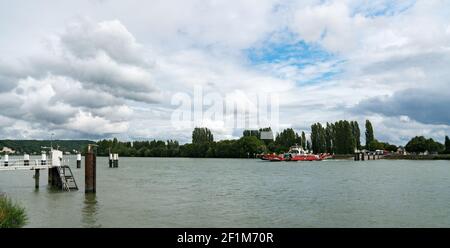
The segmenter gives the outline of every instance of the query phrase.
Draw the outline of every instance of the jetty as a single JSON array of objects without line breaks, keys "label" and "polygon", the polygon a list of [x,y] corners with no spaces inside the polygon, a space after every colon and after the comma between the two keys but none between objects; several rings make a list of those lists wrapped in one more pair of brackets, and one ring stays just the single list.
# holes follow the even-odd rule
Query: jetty
[{"label": "jetty", "polygon": [[[68,165],[70,160],[64,160],[62,151],[55,149],[51,149],[49,160],[46,153],[41,154],[41,159],[30,160],[30,156],[28,154],[24,154],[24,158],[20,159],[10,160],[8,155],[4,155],[4,156],[0,161],[0,171],[13,171],[34,170],[35,188],[39,188],[40,170],[48,170],[48,181],[49,185],[53,186],[62,190],[67,191],[78,190],[78,186],[75,179],[71,169]],[[77,156],[77,162],[79,161]]]}]

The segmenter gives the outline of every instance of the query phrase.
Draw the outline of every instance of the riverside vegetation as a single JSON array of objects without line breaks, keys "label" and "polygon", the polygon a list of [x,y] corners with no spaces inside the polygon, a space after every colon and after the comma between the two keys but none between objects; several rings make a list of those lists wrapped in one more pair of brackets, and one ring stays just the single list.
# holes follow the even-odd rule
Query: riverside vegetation
[{"label": "riverside vegetation", "polygon": [[[314,153],[330,153],[338,155],[352,154],[355,150],[365,149],[370,151],[381,150],[386,150],[390,152],[397,152],[398,146],[380,141],[375,138],[373,125],[367,119],[365,123],[365,144],[361,144],[360,139],[361,133],[358,122],[354,121],[341,120],[334,123],[328,123],[324,125],[315,122],[311,127],[309,138],[307,138],[305,132],[297,133],[291,128],[287,128],[276,134],[274,140],[261,139],[261,131],[271,131],[270,127],[257,130],[244,130],[242,136],[238,139],[214,141],[214,136],[208,128],[194,128],[192,135],[192,143],[182,144],[175,140],[156,140],[125,142],[119,141],[115,138],[111,140],[101,140],[97,142],[86,140],[66,141],[56,140],[52,143],[59,145],[61,150],[71,152],[85,150],[89,142],[98,144],[97,152],[98,156],[108,156],[109,152],[118,153],[122,156],[139,157],[199,157],[222,158],[242,158],[253,157],[257,154],[272,152],[279,153],[286,152],[290,146],[297,144],[305,149],[310,150]],[[450,141],[447,135],[445,139],[445,145],[422,136],[418,136],[411,139],[405,146],[406,151],[417,154],[422,152],[450,154]],[[9,147],[19,152],[34,153],[39,154],[42,146],[50,146],[50,141],[23,140],[19,141],[7,140],[0,140],[0,147],[4,146]]]},{"label": "riverside vegetation", "polygon": [[[315,153],[331,153],[339,155],[351,154],[356,150],[366,149],[370,151],[379,150],[386,150],[392,152],[396,152],[398,147],[395,145],[379,141],[375,138],[373,126],[368,119],[365,124],[365,145],[361,145],[359,124],[355,121],[340,120],[334,123],[327,123],[323,125],[320,123],[316,123],[311,126],[310,139],[307,138],[305,132],[297,133],[291,128],[285,129],[276,135],[274,140],[261,139],[261,132],[266,131],[271,131],[270,127],[257,130],[244,130],[242,135],[239,139],[214,141],[212,132],[206,128],[195,128],[192,134],[192,143],[180,145],[178,141],[172,140],[163,141],[161,140],[145,141],[121,142],[116,139],[99,141],[97,151],[99,156],[107,156],[111,152],[118,153],[123,156],[154,157],[198,157],[221,158],[243,158],[252,157],[256,154],[271,152],[281,153],[287,151],[290,146],[297,144],[305,149],[310,150]],[[431,153],[450,153],[450,142],[447,136],[445,145],[431,139],[427,139],[421,136],[410,140],[405,147],[408,152],[418,153],[427,151]]]},{"label": "riverside vegetation", "polygon": [[26,224],[27,220],[27,215],[26,217],[25,209],[20,206],[7,197],[3,195],[0,195],[0,228],[17,228],[22,227]]}]

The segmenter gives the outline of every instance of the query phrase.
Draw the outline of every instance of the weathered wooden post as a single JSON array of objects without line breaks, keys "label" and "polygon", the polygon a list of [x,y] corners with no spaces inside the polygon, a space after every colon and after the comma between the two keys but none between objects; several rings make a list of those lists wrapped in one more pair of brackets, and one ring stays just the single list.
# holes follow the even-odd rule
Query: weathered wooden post
[{"label": "weathered wooden post", "polygon": [[96,156],[93,150],[93,145],[89,144],[87,152],[85,156],[85,193],[96,193]]},{"label": "weathered wooden post", "polygon": [[365,159],[365,153],[361,152],[363,153],[360,153],[361,156],[361,160],[364,161]]},{"label": "weathered wooden post", "polygon": [[8,166],[9,159],[9,155],[7,154],[5,154],[4,157],[4,166]]},{"label": "weathered wooden post", "polygon": [[81,168],[81,154],[79,153],[78,152],[77,157],[76,168]]},{"label": "weathered wooden post", "polygon": [[40,169],[35,169],[35,173],[34,177],[35,181],[35,188],[38,189],[39,187],[39,181],[40,173]]},{"label": "weathered wooden post", "polygon": [[29,166],[29,158],[30,160],[29,154],[24,154],[24,166]]}]

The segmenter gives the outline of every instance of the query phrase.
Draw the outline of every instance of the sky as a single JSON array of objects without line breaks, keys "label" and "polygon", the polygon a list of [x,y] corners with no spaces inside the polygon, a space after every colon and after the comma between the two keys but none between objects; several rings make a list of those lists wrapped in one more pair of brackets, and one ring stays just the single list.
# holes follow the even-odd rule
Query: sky
[{"label": "sky", "polygon": [[[0,0],[0,139],[50,139],[51,133],[55,139],[99,139],[117,137],[122,140],[175,139],[182,143],[190,141],[192,128],[174,128],[171,122],[171,115],[178,106],[173,104],[173,96],[178,93],[192,94],[195,85],[221,96],[238,92],[273,93],[280,95],[279,106],[280,124],[309,133],[311,124],[333,122],[342,119],[358,121],[363,132],[366,118],[372,122],[377,140],[403,145],[413,136],[422,135],[443,142],[445,135],[450,135],[450,0],[374,0],[243,0],[239,1],[219,0],[180,0],[128,1],[106,0],[54,1],[10,1]],[[243,130],[212,126],[215,140],[238,138]]]}]

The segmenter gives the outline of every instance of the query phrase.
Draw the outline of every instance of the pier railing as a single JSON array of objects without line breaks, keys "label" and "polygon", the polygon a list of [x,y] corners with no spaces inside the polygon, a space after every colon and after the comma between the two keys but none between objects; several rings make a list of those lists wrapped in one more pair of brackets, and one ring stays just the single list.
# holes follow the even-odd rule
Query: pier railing
[{"label": "pier railing", "polygon": [[64,159],[57,165],[53,165],[52,161],[50,160],[45,161],[37,159],[32,160],[16,159],[11,159],[9,160],[0,160],[0,171],[3,170],[19,170],[17,169],[25,170],[46,169],[69,164],[69,159]]}]

